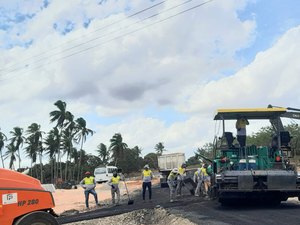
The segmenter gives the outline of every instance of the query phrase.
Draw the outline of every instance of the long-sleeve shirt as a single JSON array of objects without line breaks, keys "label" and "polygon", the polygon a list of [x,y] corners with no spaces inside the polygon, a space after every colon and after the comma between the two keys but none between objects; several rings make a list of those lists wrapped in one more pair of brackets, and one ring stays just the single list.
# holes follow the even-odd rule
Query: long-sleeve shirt
[{"label": "long-sleeve shirt", "polygon": [[109,185],[113,188],[118,188],[120,180],[123,180],[121,176],[118,175],[117,177],[113,177],[108,181],[108,185]]},{"label": "long-sleeve shirt", "polygon": [[194,174],[194,182],[199,182],[201,179],[201,169],[203,168],[198,168],[196,172]]},{"label": "long-sleeve shirt", "polygon": [[249,125],[249,123],[247,119],[241,118],[243,119],[238,119],[236,123],[237,135],[246,136],[246,125]]},{"label": "long-sleeve shirt", "polygon": [[152,171],[150,170],[143,170],[142,174],[142,178],[143,182],[151,182],[151,181],[153,178]]},{"label": "long-sleeve shirt", "polygon": [[95,177],[89,176],[91,177],[85,177],[80,183],[81,187],[85,188],[86,191],[94,189],[96,186],[96,182],[94,178]]},{"label": "long-sleeve shirt", "polygon": [[175,174],[171,172],[168,177],[167,180],[172,186],[175,186],[177,181],[178,174]]}]

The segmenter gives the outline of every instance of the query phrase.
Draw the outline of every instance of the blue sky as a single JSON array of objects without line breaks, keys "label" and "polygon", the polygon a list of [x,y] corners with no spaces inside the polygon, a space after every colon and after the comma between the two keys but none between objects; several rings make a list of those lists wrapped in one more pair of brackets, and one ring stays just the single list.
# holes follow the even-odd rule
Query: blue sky
[{"label": "blue sky", "polygon": [[[116,133],[121,133],[125,142],[131,147],[138,145],[143,149],[143,155],[153,151],[156,143],[163,142],[168,152],[185,152],[188,159],[196,149],[213,140],[214,135],[218,135],[215,129],[216,125],[212,119],[217,108],[238,107],[264,107],[269,104],[299,108],[300,100],[298,88],[300,69],[297,60],[300,53],[300,2],[296,0],[279,1],[253,0],[215,0],[195,9],[179,15],[174,15],[200,4],[202,0],[193,0],[187,3],[183,0],[169,0],[133,17],[126,17],[162,1],[122,0],[92,1],[74,0],[71,5],[65,1],[18,1],[0,2],[0,84],[3,121],[0,124],[1,130],[9,136],[9,132],[15,126],[20,126],[25,129],[33,122],[39,123],[44,131],[49,131],[53,125],[49,123],[49,112],[55,110],[53,103],[60,99],[67,103],[67,108],[77,117],[85,118],[89,127],[96,131],[95,135],[87,139],[85,149],[92,154],[99,143],[108,145],[111,137]],[[260,125],[255,123],[249,127],[249,133],[257,130]],[[140,21],[154,14],[158,16],[144,21]],[[158,22],[170,16],[175,16],[164,22]]]},{"label": "blue sky", "polygon": [[251,62],[259,51],[263,51],[271,47],[279,37],[280,38],[287,30],[300,24],[300,2],[295,0],[286,0],[288,1],[274,0],[270,1],[258,0],[249,3],[243,11],[239,12],[239,17],[243,20],[251,19],[255,19],[257,26],[256,33],[256,37],[253,43],[249,47],[238,52],[237,57],[244,58],[246,63]]}]

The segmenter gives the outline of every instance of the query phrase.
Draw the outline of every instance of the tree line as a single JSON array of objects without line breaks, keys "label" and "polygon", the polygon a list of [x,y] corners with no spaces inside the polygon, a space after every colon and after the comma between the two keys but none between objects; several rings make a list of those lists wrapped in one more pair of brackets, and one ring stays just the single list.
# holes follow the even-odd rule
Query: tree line
[{"label": "tree line", "polygon": [[[141,156],[142,149],[138,146],[131,148],[124,142],[121,133],[115,133],[111,139],[108,146],[102,143],[99,144],[95,150],[96,154],[87,154],[84,148],[84,144],[88,136],[92,136],[95,132],[87,127],[86,119],[80,117],[75,119],[74,115],[68,110],[66,102],[59,100],[54,103],[55,109],[49,113],[50,121],[54,126],[50,131],[46,132],[42,131],[41,126],[37,123],[33,123],[25,129],[17,126],[9,132],[10,138],[0,130],[0,155],[3,169],[7,160],[9,169],[21,171],[27,168],[22,168],[22,152],[30,159],[29,175],[38,178],[43,183],[57,183],[58,181],[69,180],[79,181],[84,171],[93,171],[96,166],[103,165],[115,165],[122,168],[124,172],[131,172],[140,170],[144,164],[148,164],[155,169],[158,167],[157,162],[157,156],[163,153],[165,150],[163,143],[159,142],[155,147],[156,153],[149,153],[143,159]],[[42,161],[47,158],[46,164]]]},{"label": "tree line", "polygon": [[[162,142],[157,143],[154,147],[155,151],[141,157],[142,148],[138,146],[130,147],[124,142],[121,133],[115,133],[110,140],[109,144],[100,143],[94,150],[95,154],[88,154],[84,149],[84,144],[89,136],[92,136],[95,132],[87,127],[86,119],[80,117],[75,119],[73,114],[67,110],[67,104],[60,100],[54,102],[55,109],[49,113],[50,121],[54,126],[50,131],[46,132],[42,131],[41,126],[35,122],[29,125],[26,130],[20,127],[15,127],[9,132],[10,138],[0,130],[0,155],[2,166],[5,169],[5,160],[8,161],[8,165],[9,169],[17,170],[22,170],[22,152],[30,159],[31,163],[29,175],[40,179],[42,183],[57,183],[58,181],[73,180],[78,182],[81,178],[84,171],[92,171],[97,167],[101,165],[114,165],[122,168],[125,173],[136,172],[140,170],[145,164],[149,164],[150,168],[157,169],[158,165],[157,157],[167,150]],[[271,126],[261,128],[258,132],[247,136],[247,145],[269,146],[271,142],[273,133]],[[213,143],[207,143],[196,151],[194,155],[187,160],[187,165],[192,165],[199,164],[199,154],[203,155],[209,158],[213,158]],[[296,156],[300,156],[300,144],[299,140],[300,134],[300,127],[296,124],[291,124],[284,127],[292,135],[291,145],[295,152]],[[42,161],[47,158],[46,164]]]}]

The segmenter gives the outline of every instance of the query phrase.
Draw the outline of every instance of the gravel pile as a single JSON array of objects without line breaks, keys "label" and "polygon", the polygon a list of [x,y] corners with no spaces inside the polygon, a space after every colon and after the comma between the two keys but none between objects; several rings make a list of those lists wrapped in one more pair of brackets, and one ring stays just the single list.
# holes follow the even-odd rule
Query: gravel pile
[{"label": "gravel pile", "polygon": [[154,209],[144,209],[131,212],[115,216],[98,219],[93,220],[89,220],[78,222],[72,223],[72,225],[128,225],[197,225],[191,222],[187,219],[177,215],[171,214],[166,210],[162,208],[156,208]]}]

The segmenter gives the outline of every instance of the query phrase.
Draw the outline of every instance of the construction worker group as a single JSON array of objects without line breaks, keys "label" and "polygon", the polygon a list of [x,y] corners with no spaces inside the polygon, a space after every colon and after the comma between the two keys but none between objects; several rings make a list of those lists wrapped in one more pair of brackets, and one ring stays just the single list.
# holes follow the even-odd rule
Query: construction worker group
[{"label": "construction worker group", "polygon": [[[167,179],[167,181],[170,191],[170,202],[174,202],[176,199],[176,197],[181,195],[181,190],[184,185],[185,185],[186,173],[187,172],[186,167],[187,167],[186,163],[184,163],[178,168],[174,168],[170,173]],[[193,180],[196,185],[195,196],[199,197],[201,192],[204,197],[208,197],[208,193],[211,185],[210,176],[212,172],[211,165],[206,164],[208,163],[203,163],[201,168],[199,168],[195,171],[194,175]]]},{"label": "construction worker group", "polygon": [[[170,173],[167,178],[167,183],[169,187],[170,193],[170,202],[176,201],[176,197],[181,196],[182,192],[182,187],[185,186],[187,171],[187,166],[185,162],[178,168],[174,168]],[[193,180],[196,185],[195,196],[208,196],[208,192],[210,188],[211,183],[210,179],[211,171],[211,166],[204,162],[201,167],[196,170],[194,174]],[[89,196],[91,193],[94,197],[96,205],[100,207],[97,194],[95,190],[96,184],[95,179],[90,172],[86,172],[84,179],[80,183],[81,187],[84,189],[85,203],[87,209],[89,209]],[[146,193],[148,189],[148,199],[150,203],[152,200],[152,181],[154,177],[152,172],[149,167],[149,165],[145,165],[142,172],[141,176],[142,180],[142,198],[144,203],[146,200]],[[120,205],[120,189],[119,187],[120,181],[125,181],[124,175],[116,173],[118,172],[114,170],[113,175],[107,182],[111,189],[112,204],[116,206]]]}]

